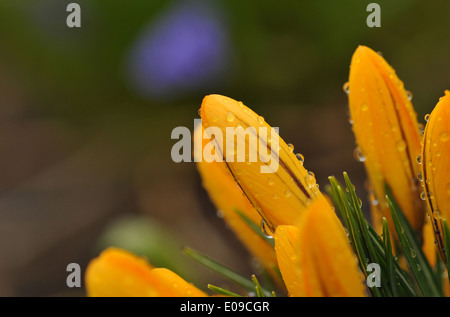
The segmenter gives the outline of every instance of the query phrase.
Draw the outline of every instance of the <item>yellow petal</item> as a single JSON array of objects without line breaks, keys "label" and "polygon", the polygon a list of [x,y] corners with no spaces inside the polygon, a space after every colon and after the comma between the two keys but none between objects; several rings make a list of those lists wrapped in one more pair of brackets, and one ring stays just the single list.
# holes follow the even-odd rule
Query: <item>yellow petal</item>
[{"label": "yellow petal", "polygon": [[144,259],[124,250],[116,248],[108,248],[101,253],[100,256],[92,260],[89,264],[86,271],[85,279],[87,295],[93,297],[152,297],[156,296],[163,297],[190,296],[206,296],[205,293],[185,281],[180,277],[171,271],[164,269],[156,269]]},{"label": "yellow petal", "polygon": [[434,232],[432,224],[430,220],[428,220],[427,222],[426,220],[423,230],[423,244],[422,248],[425,255],[428,261],[432,267],[435,267],[437,262],[436,247],[435,243]]},{"label": "yellow petal", "polygon": [[443,261],[445,262],[443,238],[443,229],[442,218],[450,220],[450,126],[450,91],[447,90],[435,107],[430,115],[426,125],[423,139],[422,162],[421,166],[422,170],[423,188],[424,197],[426,201],[431,222],[435,233],[436,243]]},{"label": "yellow petal", "polygon": [[349,103],[350,115],[353,122],[353,130],[357,144],[362,154],[367,173],[380,205],[380,209],[389,222],[393,230],[393,224],[385,198],[385,182],[389,185],[398,204],[415,230],[420,231],[423,225],[425,212],[423,204],[420,200],[417,176],[420,169],[416,161],[421,149],[417,117],[403,84],[397,76],[394,70],[379,54],[364,46],[359,46],[352,57],[349,80]]},{"label": "yellow petal", "polygon": [[366,295],[363,278],[345,232],[339,220],[326,199],[322,198],[313,202],[301,218],[298,228],[290,226],[279,226],[275,234],[277,254],[281,272],[284,279],[290,295],[295,296],[333,296],[340,297],[349,296],[354,297]]},{"label": "yellow petal", "polygon": [[244,194],[228,169],[224,162],[208,162],[204,160],[199,160],[203,155],[203,150],[210,139],[203,138],[204,132],[204,127],[200,125],[196,127],[194,134],[194,143],[202,140],[202,146],[195,147],[194,154],[196,158],[198,171],[202,179],[203,186],[220,214],[242,243],[262,264],[271,274],[274,279],[279,280],[279,274],[273,269],[277,267],[276,255],[273,247],[250,227],[236,211],[237,209],[258,226],[260,225],[262,218]]},{"label": "yellow petal", "polygon": [[[219,95],[209,95],[204,98],[201,108],[201,115],[204,129],[218,129],[222,138],[213,133],[222,157],[231,173],[255,208],[260,214],[272,232],[278,224],[294,224],[311,199],[322,195],[317,187],[313,173],[307,171],[292,150],[266,122],[263,118],[238,101]],[[227,129],[237,135],[236,140],[226,136]]]}]

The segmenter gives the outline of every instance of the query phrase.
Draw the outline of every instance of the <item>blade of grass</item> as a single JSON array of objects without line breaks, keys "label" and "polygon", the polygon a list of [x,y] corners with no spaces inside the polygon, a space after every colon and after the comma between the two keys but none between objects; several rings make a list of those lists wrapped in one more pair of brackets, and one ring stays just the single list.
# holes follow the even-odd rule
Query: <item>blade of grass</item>
[{"label": "blade of grass", "polygon": [[208,284],[208,289],[209,289],[220,295],[228,296],[233,297],[244,297],[241,295],[228,290],[221,288],[217,286],[211,285],[213,284]]},{"label": "blade of grass", "polygon": [[446,259],[447,272],[450,282],[450,230],[446,219],[443,219],[444,243]]},{"label": "blade of grass", "polygon": [[248,226],[256,233],[262,238],[270,245],[273,247],[274,247],[274,241],[273,237],[269,237],[265,235],[262,231],[260,226],[254,222],[248,217],[238,209],[234,209],[235,211]]},{"label": "blade of grass", "polygon": [[398,205],[394,204],[389,194],[386,197],[391,213],[392,217],[399,239],[402,249],[410,268],[423,295],[427,297],[435,297],[442,296],[441,291],[436,283],[436,281],[430,265],[425,257],[412,229],[403,214],[399,210]]},{"label": "blade of grass", "polygon": [[383,218],[383,233],[385,252],[387,264],[386,266],[387,270],[387,273],[389,277],[389,285],[393,296],[399,296],[397,281],[397,278],[395,273],[394,264],[394,257],[392,251],[392,246],[390,237],[390,233],[387,220],[384,216]]},{"label": "blade of grass", "polygon": [[[247,278],[235,271],[227,267],[223,264],[211,258],[206,255],[191,248],[186,247],[183,248],[183,252],[190,257],[200,263],[204,265],[213,271],[227,278],[251,292],[255,290],[253,281]],[[262,288],[261,288],[263,292],[266,296],[270,296],[271,292]]]}]

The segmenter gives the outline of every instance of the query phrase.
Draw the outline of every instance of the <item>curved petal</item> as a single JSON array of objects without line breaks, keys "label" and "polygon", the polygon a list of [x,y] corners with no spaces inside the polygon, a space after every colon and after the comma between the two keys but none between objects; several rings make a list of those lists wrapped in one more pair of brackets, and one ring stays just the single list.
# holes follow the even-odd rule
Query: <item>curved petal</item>
[{"label": "curved petal", "polygon": [[206,294],[171,271],[166,269],[156,269],[144,259],[133,254],[127,251],[116,248],[108,248],[101,253],[100,256],[92,260],[89,264],[86,271],[85,279],[87,295],[93,297],[156,297],[203,296],[208,296]]},{"label": "curved petal", "polygon": [[[276,233],[276,249],[281,272],[291,295],[308,296],[331,296],[342,297],[346,296],[353,297],[366,296],[365,288],[363,284],[363,276],[359,270],[356,258],[352,250],[342,225],[326,199],[322,198],[312,203],[302,217],[298,226],[293,228],[286,226],[278,227]],[[290,284],[291,279],[295,282]]]},{"label": "curved petal", "polygon": [[226,164],[222,162],[199,160],[202,158],[205,147],[211,140],[203,137],[204,133],[204,129],[202,125],[195,127],[194,136],[194,143],[202,141],[202,146],[195,147],[194,153],[197,163],[197,168],[202,179],[202,184],[220,214],[242,243],[262,264],[271,274],[274,279],[279,280],[279,275],[275,270],[277,263],[275,252],[273,247],[260,235],[255,232],[243,219],[238,213],[237,210],[258,226],[261,224],[262,218],[244,194],[228,169]]},{"label": "curved petal", "polygon": [[420,232],[424,222],[425,210],[419,196],[419,189],[417,177],[420,169],[416,161],[420,153],[420,140],[417,116],[402,82],[398,78],[393,68],[378,54],[366,46],[359,46],[352,57],[349,80],[349,105],[350,113],[353,123],[353,130],[357,143],[362,155],[365,159],[364,163],[371,183],[380,204],[379,208],[388,220],[392,229],[394,228],[388,207],[385,198],[385,183],[389,186],[397,202],[414,229]]},{"label": "curved petal", "polygon": [[321,195],[312,172],[308,172],[303,166],[303,162],[296,157],[292,150],[279,136],[275,129],[266,123],[264,119],[240,102],[224,96],[216,95],[209,95],[204,98],[201,108],[202,123],[205,128],[218,129],[222,137],[221,141],[213,132],[220,154],[234,178],[250,201],[272,231],[280,224],[295,224],[303,210],[307,207],[311,200]]},{"label": "curved petal", "polygon": [[443,229],[442,218],[449,219],[450,215],[450,91],[447,90],[444,97],[442,97],[433,110],[426,125],[423,139],[422,162],[423,196],[426,201],[431,222],[435,233],[436,243],[443,261],[445,262],[443,238]]}]

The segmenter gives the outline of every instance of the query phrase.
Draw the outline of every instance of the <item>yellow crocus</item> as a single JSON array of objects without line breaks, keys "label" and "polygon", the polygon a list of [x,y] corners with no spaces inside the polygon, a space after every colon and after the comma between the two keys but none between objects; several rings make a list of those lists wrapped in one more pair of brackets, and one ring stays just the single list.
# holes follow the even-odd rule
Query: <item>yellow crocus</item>
[{"label": "yellow crocus", "polygon": [[237,213],[240,212],[259,227],[262,218],[250,202],[244,195],[241,189],[234,179],[224,162],[208,162],[202,159],[204,148],[211,140],[204,135],[204,129],[202,125],[198,125],[195,129],[194,134],[194,144],[201,140],[201,146],[194,147],[194,156],[197,162],[197,168],[201,177],[203,186],[222,217],[247,249],[253,254],[270,273],[275,280],[279,280],[279,275],[276,270],[277,266],[277,262],[274,248],[259,234]]},{"label": "yellow crocus", "polygon": [[86,291],[88,296],[93,297],[198,297],[207,296],[204,292],[183,279],[175,273],[165,268],[155,268],[143,258],[137,256],[127,251],[116,248],[108,248],[90,262],[87,268],[85,276]]},{"label": "yellow crocus", "polygon": [[[388,64],[382,56],[365,46],[359,46],[352,57],[348,86],[349,107],[353,130],[360,155],[363,159],[370,183],[373,188],[379,206],[374,210],[379,210],[383,216],[387,218],[393,233],[394,228],[386,201],[385,184],[389,186],[395,199],[412,226],[417,232],[421,232],[425,216],[424,206],[420,199],[420,186],[417,178],[420,168],[416,161],[421,151],[418,120],[408,93],[404,88],[404,84],[397,76],[394,69]],[[373,221],[377,229],[381,233],[380,216],[375,214]]]},{"label": "yellow crocus", "polygon": [[443,219],[449,220],[450,214],[450,91],[447,90],[428,117],[428,121],[425,128],[423,139],[423,145],[421,157],[421,167],[423,191],[422,196],[426,201],[429,217],[434,229],[436,244],[443,261],[445,261],[445,256],[443,230]]},{"label": "yellow crocus", "polygon": [[[268,228],[272,233],[279,224],[295,224],[302,212],[307,207],[311,200],[321,196],[315,180],[314,174],[303,167],[303,157],[294,155],[292,146],[288,146],[279,136],[271,126],[266,123],[264,119],[242,103],[228,97],[217,95],[208,95],[203,100],[200,113],[205,130],[213,130],[209,135],[215,139],[219,156],[225,161],[229,171],[251,203],[261,216]],[[226,135],[229,130],[234,131],[236,138],[231,139]]]},{"label": "yellow crocus", "polygon": [[363,282],[363,276],[358,267],[357,261],[343,227],[325,197],[312,202],[302,216],[298,225],[281,225],[277,227],[275,234],[275,244],[280,270],[290,296],[297,296],[320,297],[325,296],[344,297],[359,297],[366,296],[366,291]]}]

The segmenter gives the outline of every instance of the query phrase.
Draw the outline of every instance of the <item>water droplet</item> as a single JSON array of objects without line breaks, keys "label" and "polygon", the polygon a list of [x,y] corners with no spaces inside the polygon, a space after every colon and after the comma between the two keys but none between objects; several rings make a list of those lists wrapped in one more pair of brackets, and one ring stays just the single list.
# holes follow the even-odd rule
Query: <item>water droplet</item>
[{"label": "water droplet", "polygon": [[292,196],[292,192],[290,190],[286,190],[285,193],[285,197],[288,198]]},{"label": "water droplet", "polygon": [[382,57],[383,57],[383,55],[381,51],[377,51],[377,54]]},{"label": "water droplet", "polygon": [[434,219],[439,220],[442,218],[442,215],[440,211],[438,210],[434,210],[432,214]]},{"label": "water droplet", "polygon": [[410,252],[412,258],[415,258],[416,257],[416,253],[414,249],[411,249]]},{"label": "water droplet", "polygon": [[289,153],[293,153],[294,149],[294,145],[292,144],[288,144],[288,151]]},{"label": "water droplet", "polygon": [[219,209],[216,211],[216,215],[220,218],[223,218],[225,214],[223,210]]},{"label": "water droplet", "polygon": [[363,111],[367,111],[369,108],[367,104],[362,104],[361,107],[362,112]]},{"label": "water droplet", "polygon": [[198,114],[201,118],[201,108],[199,108],[198,110]]},{"label": "water droplet", "polygon": [[423,200],[426,200],[427,196],[425,192],[423,192],[420,194],[420,198]]},{"label": "water droplet", "polygon": [[229,122],[233,122],[235,118],[234,114],[232,112],[228,112],[228,114],[226,116],[226,120]]},{"label": "water droplet", "polygon": [[416,160],[418,164],[422,164],[422,157],[420,154],[416,159]]},{"label": "water droplet", "polygon": [[412,101],[411,100],[413,99],[413,95],[411,91],[406,91],[407,96],[408,100]]},{"label": "water droplet", "polygon": [[259,124],[263,124],[265,121],[264,117],[260,116],[259,115],[257,119],[259,123]]},{"label": "water droplet", "polygon": [[363,155],[360,147],[359,146],[355,148],[353,154],[355,159],[360,162],[364,162],[366,159],[364,155]]},{"label": "water droplet", "polygon": [[348,95],[350,91],[349,88],[349,82],[345,82],[347,83],[344,83],[343,88],[344,92]]},{"label": "water droplet", "polygon": [[423,180],[422,172],[421,170],[418,174],[418,180],[422,182]]},{"label": "water droplet", "polygon": [[428,122],[430,115],[431,114],[426,114],[424,117],[425,121]]},{"label": "water droplet", "polygon": [[305,182],[309,187],[310,188],[314,187],[316,183],[316,181],[313,173],[312,172],[308,172],[308,175],[305,176]]},{"label": "water droplet", "polygon": [[274,193],[272,197],[273,197],[274,200],[277,200],[279,197],[280,196],[276,193]]},{"label": "water droplet", "polygon": [[215,116],[212,117],[212,122],[216,123],[218,120],[219,119]]},{"label": "water droplet", "polygon": [[440,136],[440,140],[443,142],[444,142],[448,141],[449,137],[447,132],[442,132]]},{"label": "water droplet", "polygon": [[274,178],[270,177],[268,180],[268,184],[271,186],[272,186],[276,183],[275,182]]},{"label": "water droplet", "polygon": [[298,160],[301,164],[302,166],[304,162],[304,156],[302,154],[298,153],[297,152],[296,156]]},{"label": "water droplet", "polygon": [[396,146],[398,151],[403,151],[405,150],[407,145],[405,141],[403,140],[401,140],[397,142]]}]

